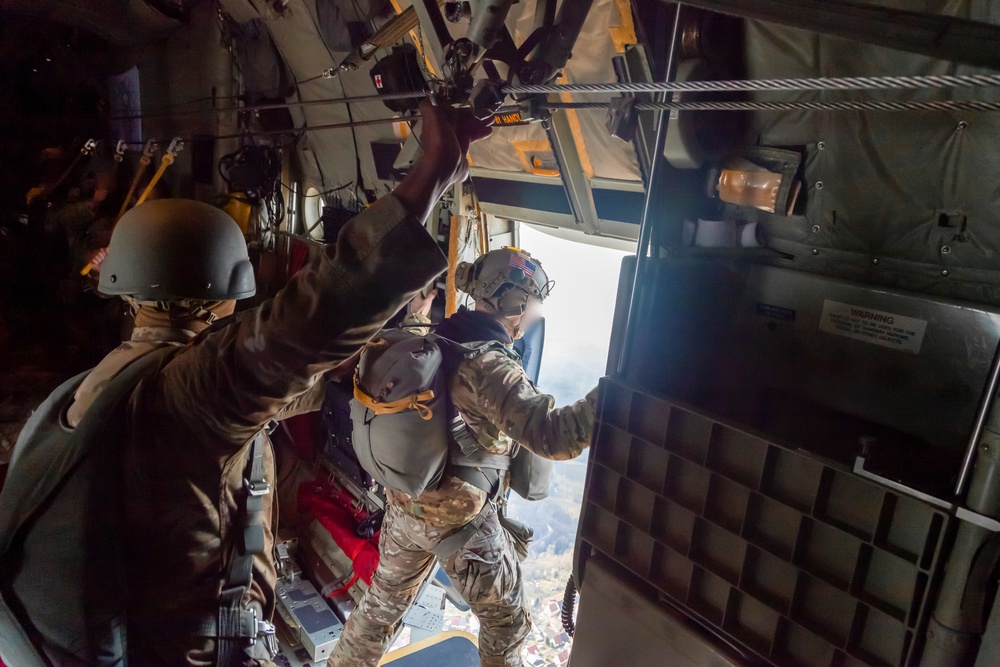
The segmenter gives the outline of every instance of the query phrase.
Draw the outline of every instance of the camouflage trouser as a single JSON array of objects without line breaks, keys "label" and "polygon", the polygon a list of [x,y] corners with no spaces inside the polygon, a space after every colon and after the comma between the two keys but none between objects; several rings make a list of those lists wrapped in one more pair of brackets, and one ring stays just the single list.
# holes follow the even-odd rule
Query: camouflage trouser
[{"label": "camouflage trouser", "polygon": [[[449,534],[429,525],[388,502],[380,540],[380,561],[371,586],[350,619],[327,665],[334,667],[374,666],[388,648],[390,640],[435,562],[430,550]],[[479,647],[481,664],[488,667],[521,667],[521,647],[530,629],[529,611],[524,602],[520,566],[513,547],[494,511],[463,548],[447,559],[444,568],[480,621]]]}]

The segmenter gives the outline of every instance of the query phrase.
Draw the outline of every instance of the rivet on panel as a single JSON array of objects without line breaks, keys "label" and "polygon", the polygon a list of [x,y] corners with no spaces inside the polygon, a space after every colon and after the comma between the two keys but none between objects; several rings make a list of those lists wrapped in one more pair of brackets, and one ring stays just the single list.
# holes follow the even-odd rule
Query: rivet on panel
[{"label": "rivet on panel", "polygon": [[812,228],[812,232],[815,233],[820,233],[821,229],[822,228],[818,225],[814,225]]},{"label": "rivet on panel", "polygon": [[112,283],[116,283],[117,281],[117,276],[115,275],[111,275],[110,278],[110,282]]},{"label": "rivet on panel", "polygon": [[951,247],[946,245],[941,247],[940,252],[943,254],[949,254],[951,251]]},{"label": "rivet on panel", "polygon": [[960,130],[964,130],[968,128],[968,122],[967,122],[963,120],[958,123],[958,129]]},{"label": "rivet on panel", "polygon": [[949,271],[947,270],[942,270],[941,273],[942,276],[946,277],[949,275]]},{"label": "rivet on panel", "polygon": [[819,250],[817,249],[813,249],[812,252],[813,255],[817,255],[819,254]]},{"label": "rivet on panel", "polygon": [[824,183],[821,181],[817,181],[815,184],[815,189],[818,190],[822,190],[824,187]]},{"label": "rivet on panel", "polygon": [[879,260],[878,258],[874,258],[872,261],[872,262],[874,265],[878,265],[879,264]]},{"label": "rivet on panel", "polygon": [[825,150],[826,146],[825,142],[821,141],[817,143],[817,149],[820,150]]}]

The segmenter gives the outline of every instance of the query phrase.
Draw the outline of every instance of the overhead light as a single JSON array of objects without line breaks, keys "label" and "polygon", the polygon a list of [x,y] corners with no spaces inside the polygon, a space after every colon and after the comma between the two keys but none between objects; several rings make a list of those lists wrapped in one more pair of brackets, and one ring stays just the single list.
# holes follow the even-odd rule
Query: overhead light
[{"label": "overhead light", "polygon": [[46,56],[45,61],[51,63],[52,61],[53,60],[49,57],[47,57]]}]

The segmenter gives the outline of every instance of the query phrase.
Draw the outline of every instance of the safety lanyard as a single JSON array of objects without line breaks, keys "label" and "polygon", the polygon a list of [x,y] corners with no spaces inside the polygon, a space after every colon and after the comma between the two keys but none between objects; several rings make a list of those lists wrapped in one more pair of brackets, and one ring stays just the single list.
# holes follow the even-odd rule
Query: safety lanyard
[{"label": "safety lanyard", "polygon": [[[161,159],[161,163],[158,169],[154,174],[149,183],[137,201],[136,206],[143,203],[148,197],[166,170],[174,161],[177,153],[183,149],[183,141],[178,137],[172,141]],[[138,185],[140,179],[145,170],[152,161],[152,154],[156,144],[150,139],[146,144],[139,161],[139,165],[115,222],[116,225],[126,211],[128,204]],[[93,264],[89,263],[79,272],[83,276],[89,275],[93,268]],[[125,142],[119,142],[118,149],[123,156]],[[121,162],[119,155],[116,151],[115,161]]]},{"label": "safety lanyard", "polygon": [[161,159],[161,164],[151,179],[145,190],[136,202],[136,206],[144,203],[168,167],[173,163],[176,156],[183,148],[183,142],[179,137],[175,137],[172,141]]},{"label": "safety lanyard", "polygon": [[130,185],[128,192],[123,201],[115,221],[119,219],[123,216],[145,170],[152,161],[152,154],[156,147],[156,143],[152,140],[148,140],[140,157],[137,170]]}]

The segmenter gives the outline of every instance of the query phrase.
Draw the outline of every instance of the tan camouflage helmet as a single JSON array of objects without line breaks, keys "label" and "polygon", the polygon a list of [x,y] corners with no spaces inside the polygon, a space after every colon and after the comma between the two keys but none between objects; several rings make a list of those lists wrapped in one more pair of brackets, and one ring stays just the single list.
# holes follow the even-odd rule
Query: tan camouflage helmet
[{"label": "tan camouflage helmet", "polygon": [[497,298],[497,306],[505,316],[512,317],[523,313],[529,296],[543,301],[550,294],[554,284],[548,277],[542,266],[541,262],[522,249],[511,247],[505,247],[487,253],[476,259],[474,263],[463,262],[458,265],[456,272],[456,285],[458,289],[468,293],[477,301]]}]

